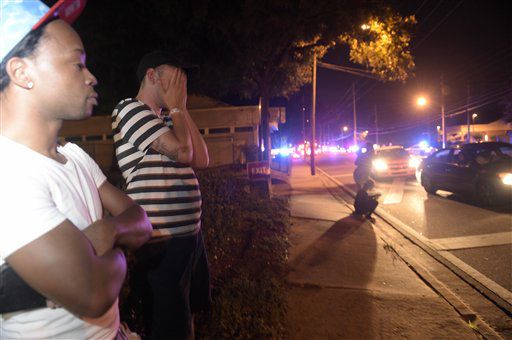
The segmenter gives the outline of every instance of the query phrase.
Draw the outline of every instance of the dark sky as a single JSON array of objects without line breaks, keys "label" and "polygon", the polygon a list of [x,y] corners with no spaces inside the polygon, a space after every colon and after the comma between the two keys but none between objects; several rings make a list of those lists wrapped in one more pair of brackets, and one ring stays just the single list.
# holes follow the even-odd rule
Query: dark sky
[{"label": "dark sky", "polygon": [[[440,81],[442,76],[447,89],[445,99],[446,125],[465,124],[469,85],[469,114],[478,113],[477,124],[497,120],[505,110],[505,96],[512,100],[512,13],[506,6],[507,1],[497,0],[391,0],[393,7],[403,15],[415,15],[418,22],[415,28],[411,48],[416,65],[415,76],[404,84],[388,82],[384,83],[331,70],[318,68],[317,115],[318,126],[329,125],[332,133],[339,132],[342,125],[353,126],[353,115],[351,86],[355,83],[358,130],[369,130],[369,139],[373,141],[378,130],[380,142],[409,145],[419,141],[424,133],[436,131],[436,125],[440,125]],[[147,7],[126,6],[123,16],[116,12],[124,2],[120,0],[90,1],[77,27],[87,48],[94,41],[105,41],[105,48],[90,54],[90,59],[93,71],[108,78],[112,67],[125,67],[130,71],[116,73],[125,81],[133,78],[134,90],[137,84],[132,72],[142,50],[141,39],[146,42],[146,28],[152,19]],[[303,105],[308,119],[311,109],[311,86],[305,86],[300,92],[287,99],[272,100],[273,105],[285,106],[287,110],[287,122],[281,130],[283,135],[293,142],[301,139]],[[104,85],[109,83],[100,79],[98,90],[105,107],[112,107],[123,94],[123,90]],[[360,68],[349,61],[348,52],[345,47],[335,47],[322,60],[327,63]],[[414,99],[421,93],[429,97],[430,104],[421,110],[415,106]],[[116,45],[137,41],[130,55],[122,54]],[[109,31],[115,31],[116,41],[109,41]],[[379,126],[376,130],[374,110],[376,106]],[[96,18],[101,19],[90,28],[91,22]],[[126,32],[124,37],[119,40],[119,32]],[[108,103],[108,98],[112,98],[116,102]],[[251,103],[257,104],[257,99]]]},{"label": "dark sky", "polygon": [[[505,1],[491,0],[434,0],[414,1],[394,1],[394,7],[403,15],[415,14],[418,21],[412,42],[412,51],[416,65],[416,76],[405,83],[384,83],[331,70],[319,69],[317,91],[317,119],[319,123],[330,121],[331,130],[338,129],[340,125],[352,126],[353,117],[351,83],[356,83],[356,106],[358,129],[369,130],[369,140],[375,140],[374,108],[376,104],[380,142],[409,145],[419,141],[423,133],[435,131],[436,125],[440,125],[440,80],[442,76],[448,92],[445,97],[446,125],[466,124],[465,110],[468,99],[468,85],[470,113],[479,113],[476,123],[497,120],[504,111],[504,101],[507,90],[509,99],[512,83],[512,12],[505,8]],[[311,89],[310,85],[285,102],[275,104],[286,104],[288,121],[282,131],[292,139],[300,137],[302,128],[301,113],[302,101],[306,103],[306,113],[310,113]],[[322,61],[334,64],[357,67],[349,61],[347,49],[339,47],[330,51]],[[419,92],[424,94],[430,99],[430,105],[422,110],[414,106],[414,99]]]}]

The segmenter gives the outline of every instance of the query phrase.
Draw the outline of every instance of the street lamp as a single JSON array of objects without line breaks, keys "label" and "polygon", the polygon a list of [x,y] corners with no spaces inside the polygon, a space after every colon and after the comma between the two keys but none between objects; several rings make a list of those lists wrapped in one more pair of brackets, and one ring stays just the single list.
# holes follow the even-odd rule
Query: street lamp
[{"label": "street lamp", "polygon": [[[442,148],[446,148],[446,139],[445,118],[445,113],[444,96],[446,91],[444,86],[443,79],[441,79],[441,85],[440,83],[441,91],[441,127],[437,126],[438,133],[441,132],[442,134]],[[429,103],[428,102],[426,98],[422,96],[419,96],[416,100],[416,104],[421,107],[425,106]]]},{"label": "street lamp", "polygon": [[478,114],[477,113],[473,113],[471,117],[472,117],[472,130],[474,136],[474,128],[475,120],[478,116]]},{"label": "street lamp", "polygon": [[[425,96],[421,95],[416,98],[416,106],[421,107],[419,108],[424,109],[425,106],[427,106],[428,102],[427,98]],[[426,128],[426,133],[429,140],[430,143],[430,134],[429,130],[430,130],[428,122],[427,121]]]},{"label": "street lamp", "polygon": [[342,129],[341,133],[342,145],[343,149],[345,147],[344,138],[344,133],[348,131],[348,127],[347,126],[343,126]]},{"label": "street lamp", "polygon": [[416,102],[419,107],[424,107],[427,103],[427,99],[425,97],[421,96],[419,97],[418,97]]}]

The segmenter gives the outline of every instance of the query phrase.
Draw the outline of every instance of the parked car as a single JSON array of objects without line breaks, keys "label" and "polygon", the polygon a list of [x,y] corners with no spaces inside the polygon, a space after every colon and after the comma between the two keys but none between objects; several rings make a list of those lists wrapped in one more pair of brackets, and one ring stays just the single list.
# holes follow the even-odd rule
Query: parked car
[{"label": "parked car", "polygon": [[401,146],[385,146],[376,150],[373,159],[371,176],[376,179],[395,177],[411,177],[415,175],[416,168],[419,164],[420,160],[415,159]]},{"label": "parked car", "polygon": [[465,144],[455,147],[446,148],[436,152],[424,160],[421,166],[421,184],[428,193],[434,194],[440,189],[464,195],[471,195],[479,202],[484,205],[494,205],[505,199],[512,197],[512,144],[500,142],[486,142]]}]

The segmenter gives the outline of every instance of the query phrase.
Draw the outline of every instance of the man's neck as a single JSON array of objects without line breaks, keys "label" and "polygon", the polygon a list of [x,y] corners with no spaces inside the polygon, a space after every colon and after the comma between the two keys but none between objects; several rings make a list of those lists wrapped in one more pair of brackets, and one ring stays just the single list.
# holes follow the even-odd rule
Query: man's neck
[{"label": "man's neck", "polygon": [[17,143],[24,145],[33,150],[50,158],[61,161],[61,158],[57,152],[58,138],[58,134],[62,125],[62,121],[56,120],[52,121],[44,120],[39,114],[20,114],[20,110],[26,110],[25,112],[32,112],[26,107],[20,107],[19,110],[13,110],[11,105],[6,104],[2,109],[2,113],[0,131],[1,135]]},{"label": "man's neck", "polygon": [[150,107],[153,112],[158,115],[160,115],[161,111],[161,107],[157,104],[156,100],[141,88],[138,93],[136,97],[136,99],[137,99],[145,104]]}]

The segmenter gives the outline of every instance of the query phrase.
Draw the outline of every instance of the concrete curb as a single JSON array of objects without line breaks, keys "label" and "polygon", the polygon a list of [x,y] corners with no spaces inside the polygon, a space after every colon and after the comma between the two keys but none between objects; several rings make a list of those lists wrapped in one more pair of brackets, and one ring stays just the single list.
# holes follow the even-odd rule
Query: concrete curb
[{"label": "concrete curb", "polygon": [[[409,227],[405,225],[401,222],[382,209],[378,208],[374,214],[392,227],[408,240],[423,250],[429,255],[447,268],[485,297],[491,301],[510,316],[511,307],[510,303],[492,291],[486,288],[479,282],[436,251],[434,246],[428,239],[414,235],[408,231]],[[452,306],[463,319],[471,325],[475,325],[477,318],[477,314],[463,301],[454,293],[440,281],[426,268],[415,260],[413,254],[401,245],[397,241],[394,237],[380,228],[374,228],[375,231],[384,242],[391,245],[395,253],[427,284]],[[473,328],[485,338],[494,339],[502,339],[503,337],[481,319],[478,319],[478,326]],[[321,176],[333,182],[345,192],[353,197],[356,194],[323,170],[317,167]],[[342,203],[349,204],[340,197],[344,202]],[[399,253],[396,249],[400,249]]]}]

